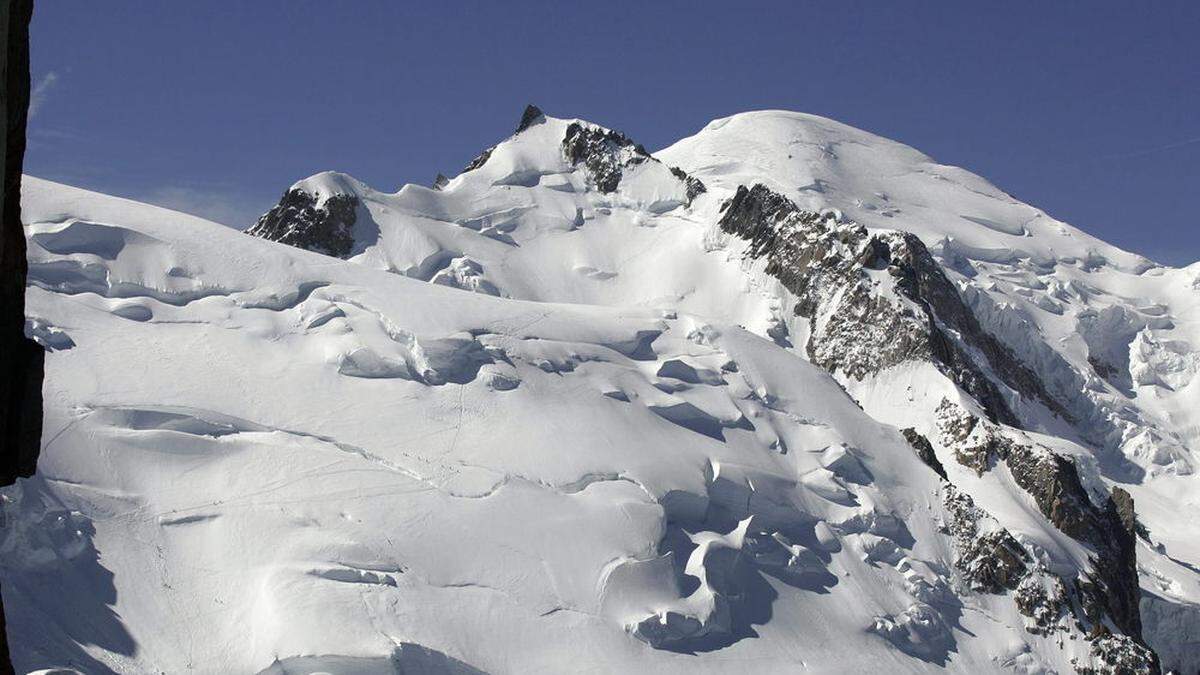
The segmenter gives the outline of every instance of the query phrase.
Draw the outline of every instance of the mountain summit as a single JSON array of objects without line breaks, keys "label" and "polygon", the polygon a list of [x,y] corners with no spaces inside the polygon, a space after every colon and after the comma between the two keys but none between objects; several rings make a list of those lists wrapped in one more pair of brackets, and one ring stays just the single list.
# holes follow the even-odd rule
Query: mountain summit
[{"label": "mountain summit", "polygon": [[46,438],[37,476],[6,491],[0,573],[17,663],[28,671],[71,663],[83,670],[245,672],[721,672],[868,671],[1151,673],[1200,669],[1200,503],[1194,500],[1200,431],[1200,268],[1170,269],[1102,242],[958,168],[942,165],[912,148],[817,116],[769,110],[726,117],[656,153],[621,132],[582,120],[554,118],[529,105],[511,136],[484,150],[459,175],[385,194],[339,172],[299,180],[244,234],[189,216],[29,178],[23,199],[30,239],[29,333],[47,346]]}]

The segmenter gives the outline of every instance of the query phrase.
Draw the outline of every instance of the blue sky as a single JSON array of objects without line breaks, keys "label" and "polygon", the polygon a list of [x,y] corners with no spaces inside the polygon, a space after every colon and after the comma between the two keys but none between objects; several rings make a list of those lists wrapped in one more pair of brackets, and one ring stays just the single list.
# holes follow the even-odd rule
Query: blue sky
[{"label": "blue sky", "polygon": [[527,101],[557,116],[581,117],[624,131],[653,150],[696,131],[711,119],[751,109],[784,108],[820,114],[908,143],[944,162],[967,167],[1012,194],[1105,239],[1170,264],[1200,260],[1200,20],[1198,2],[777,2],[477,2],[165,2],[40,0],[32,28],[33,99],[26,170],[34,175],[189,211],[244,228],[295,180],[327,168],[345,171],[384,191],[457,171],[478,152],[509,134]]}]

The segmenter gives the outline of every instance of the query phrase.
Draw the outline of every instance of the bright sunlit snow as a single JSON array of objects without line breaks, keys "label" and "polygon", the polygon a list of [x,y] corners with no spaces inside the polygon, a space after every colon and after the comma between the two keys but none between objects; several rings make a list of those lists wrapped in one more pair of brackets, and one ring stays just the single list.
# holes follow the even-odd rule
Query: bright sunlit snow
[{"label": "bright sunlit snow", "polygon": [[[811,343],[834,317],[801,317],[794,292],[718,223],[739,186],[761,185],[830,220],[916,234],[928,247],[980,325],[1030,370],[1061,411],[1000,386],[1019,423],[995,432],[1072,460],[1093,501],[1120,485],[1136,503],[1142,633],[1167,668],[1200,668],[1200,460],[1192,451],[1200,441],[1200,268],[1167,269],[1100,241],[958,168],[938,164],[912,148],[812,115],[767,110],[722,119],[650,157],[610,139],[593,143],[609,154],[572,160],[563,138],[606,131],[583,121],[540,117],[439,189],[408,185],[389,195],[333,171],[294,184],[319,210],[339,195],[353,197],[349,252],[340,258],[250,236],[185,214],[25,177],[23,206],[29,240],[28,332],[47,347],[43,449],[37,475],[5,490],[0,566],[14,659],[20,670],[70,666],[84,672],[904,672],[1071,672],[1094,662],[1094,646],[1070,620],[1046,630],[1018,605],[1030,588],[987,593],[963,575],[963,512],[977,538],[1009,534],[1028,557],[1025,586],[1092,570],[1090,545],[1050,523],[1007,462],[979,472],[944,440],[951,409],[983,416],[983,406],[931,361],[912,359],[860,376],[810,363]],[[908,303],[886,270],[862,272],[882,302]],[[900,431],[909,427],[928,439],[949,480],[944,482]],[[599,184],[617,167],[615,190]]]}]

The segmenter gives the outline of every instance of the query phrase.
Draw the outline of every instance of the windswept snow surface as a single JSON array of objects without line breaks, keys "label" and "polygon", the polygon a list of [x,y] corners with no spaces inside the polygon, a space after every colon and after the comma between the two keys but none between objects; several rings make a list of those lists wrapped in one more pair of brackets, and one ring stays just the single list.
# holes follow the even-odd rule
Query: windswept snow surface
[{"label": "windswept snow surface", "polygon": [[[1137,546],[1143,633],[1166,667],[1200,668],[1200,492],[1196,483],[1200,268],[1169,269],[1108,245],[1007,195],[965,170],[939,165],[913,149],[822,118],[771,110],[725,118],[651,157],[586,122],[540,116],[437,190],[410,184],[390,195],[332,171],[296,183],[316,212],[336,194],[353,198],[352,244],[342,259],[250,236],[187,215],[26,177],[23,204],[29,242],[28,332],[47,346],[46,417],[38,474],[5,491],[0,574],[15,663],[23,671],[66,666],[85,672],[797,672],[1067,672],[1094,665],[1091,644],[1073,627],[1039,630],[1009,592],[983,592],[964,576],[953,495],[967,494],[985,515],[971,525],[980,537],[1010,532],[1036,568],[1068,580],[1089,568],[1092,549],[1051,525],[1005,467],[977,474],[938,438],[938,408],[946,401],[977,412],[978,404],[929,362],[906,362],[857,380],[807,361],[808,324],[794,313],[795,297],[716,222],[739,186],[761,183],[808,209],[920,236],[983,326],[1035,371],[1072,419],[1019,400],[1020,437],[1072,460],[1093,496],[1117,484],[1132,494],[1146,535]],[[950,482],[942,481],[899,430],[910,426],[929,438]],[[563,150],[573,132],[593,142],[586,162]]]}]

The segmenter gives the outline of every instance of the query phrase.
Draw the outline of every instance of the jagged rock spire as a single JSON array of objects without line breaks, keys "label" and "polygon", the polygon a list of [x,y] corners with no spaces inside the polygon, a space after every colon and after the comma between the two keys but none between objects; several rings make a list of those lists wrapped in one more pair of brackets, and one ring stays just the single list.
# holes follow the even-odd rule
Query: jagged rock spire
[{"label": "jagged rock spire", "polygon": [[544,113],[536,105],[528,104],[525,109],[515,133],[520,133],[534,124],[544,119]]}]

